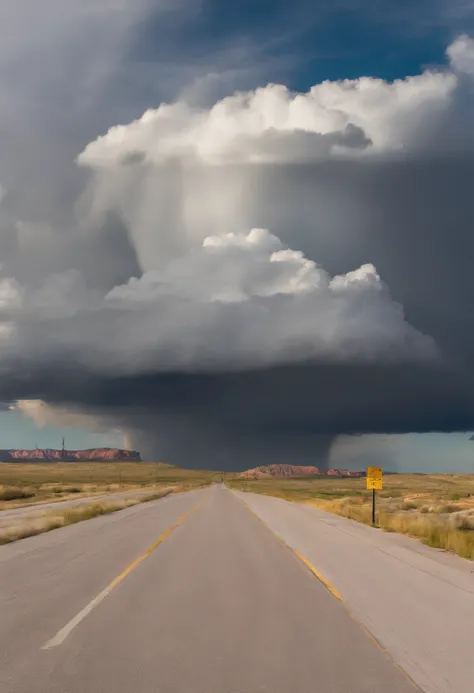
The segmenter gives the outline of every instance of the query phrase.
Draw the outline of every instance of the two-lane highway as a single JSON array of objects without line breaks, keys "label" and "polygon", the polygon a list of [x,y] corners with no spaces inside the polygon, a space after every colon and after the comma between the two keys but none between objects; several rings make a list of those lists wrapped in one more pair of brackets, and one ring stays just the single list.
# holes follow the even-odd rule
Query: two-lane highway
[{"label": "two-lane highway", "polygon": [[407,693],[415,690],[413,684],[298,558],[232,493],[219,485],[206,489],[168,498],[26,540],[0,549],[0,690],[4,693],[157,693]]}]

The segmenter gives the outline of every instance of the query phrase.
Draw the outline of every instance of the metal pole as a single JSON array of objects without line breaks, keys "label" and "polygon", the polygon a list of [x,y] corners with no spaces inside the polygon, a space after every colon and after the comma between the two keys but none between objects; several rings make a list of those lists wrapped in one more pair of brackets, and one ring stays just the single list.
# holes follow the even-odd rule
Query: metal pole
[{"label": "metal pole", "polygon": [[373,491],[372,500],[372,525],[375,525],[375,510],[376,506],[375,495],[375,488],[373,488],[372,491]]}]

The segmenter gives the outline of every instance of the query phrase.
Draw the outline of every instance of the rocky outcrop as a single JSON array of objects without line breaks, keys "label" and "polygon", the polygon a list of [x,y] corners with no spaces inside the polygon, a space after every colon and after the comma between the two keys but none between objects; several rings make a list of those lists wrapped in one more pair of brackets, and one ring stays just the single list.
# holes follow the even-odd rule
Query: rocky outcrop
[{"label": "rocky outcrop", "polygon": [[332,468],[322,473],[327,476],[344,477],[360,477],[365,476],[365,472],[359,471],[355,471],[343,470],[335,468]]},{"label": "rocky outcrop", "polygon": [[70,450],[44,449],[35,449],[31,450],[21,449],[0,450],[0,462],[15,461],[66,461],[70,462],[81,461],[141,461],[140,453],[136,451],[113,448],[96,448],[98,449]]},{"label": "rocky outcrop", "polygon": [[322,470],[314,466],[302,466],[287,464],[273,464],[260,466],[256,468],[247,470],[238,474],[239,478],[257,479],[274,478],[293,478],[326,476],[335,477],[359,477],[363,476],[363,472],[336,469]]},{"label": "rocky outcrop", "polygon": [[135,461],[139,461],[141,460],[139,451],[127,450],[115,448],[99,448],[97,449],[92,449],[75,451],[75,459],[81,460],[112,460]]}]

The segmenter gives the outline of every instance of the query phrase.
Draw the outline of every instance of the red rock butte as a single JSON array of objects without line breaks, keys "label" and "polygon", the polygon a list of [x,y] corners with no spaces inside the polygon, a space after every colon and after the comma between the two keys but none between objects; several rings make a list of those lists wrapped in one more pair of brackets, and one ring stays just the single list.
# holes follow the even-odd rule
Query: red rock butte
[{"label": "red rock butte", "polygon": [[314,477],[361,477],[365,473],[358,471],[352,471],[337,469],[322,470],[314,466],[302,466],[287,464],[273,464],[260,466],[237,474],[239,478],[257,479],[274,478],[291,478]]},{"label": "red rock butte", "polygon": [[64,461],[68,462],[85,461],[141,461],[140,453],[133,450],[127,450],[115,448],[98,448],[94,449],[72,450],[42,449],[35,449],[31,450],[21,449],[16,449],[0,450],[0,462],[33,461],[43,462],[54,461]]}]

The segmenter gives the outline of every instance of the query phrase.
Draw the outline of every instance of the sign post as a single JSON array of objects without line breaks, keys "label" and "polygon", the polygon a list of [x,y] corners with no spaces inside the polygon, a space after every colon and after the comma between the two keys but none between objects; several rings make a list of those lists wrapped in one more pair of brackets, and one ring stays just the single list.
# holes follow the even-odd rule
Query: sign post
[{"label": "sign post", "polygon": [[366,477],[367,489],[372,490],[372,523],[375,527],[376,522],[375,521],[376,497],[375,490],[382,490],[383,486],[383,471],[381,467],[370,466],[366,468]]}]

